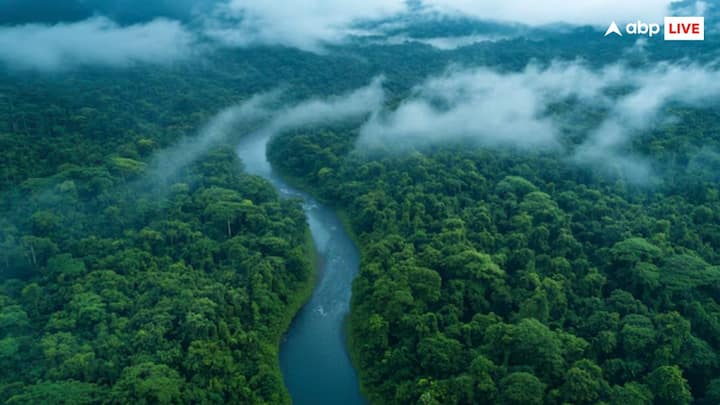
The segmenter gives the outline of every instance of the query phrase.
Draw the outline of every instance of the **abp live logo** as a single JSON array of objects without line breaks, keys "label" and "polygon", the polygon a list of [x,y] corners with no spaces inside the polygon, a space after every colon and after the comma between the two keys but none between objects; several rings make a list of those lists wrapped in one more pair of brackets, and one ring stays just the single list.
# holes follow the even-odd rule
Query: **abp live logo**
[{"label": "abp live logo", "polygon": [[667,41],[685,41],[704,40],[704,17],[665,17],[664,22],[664,30],[665,28],[664,39]]},{"label": "abp live logo", "polygon": [[[667,41],[700,41],[704,40],[704,17],[665,17],[664,22],[664,39]],[[625,34],[630,35],[644,35],[652,37],[660,33],[660,25],[656,23],[646,23],[642,21],[638,21],[630,23],[625,26]],[[612,34],[623,37],[623,33],[614,20],[609,27],[605,34],[606,37]]]}]

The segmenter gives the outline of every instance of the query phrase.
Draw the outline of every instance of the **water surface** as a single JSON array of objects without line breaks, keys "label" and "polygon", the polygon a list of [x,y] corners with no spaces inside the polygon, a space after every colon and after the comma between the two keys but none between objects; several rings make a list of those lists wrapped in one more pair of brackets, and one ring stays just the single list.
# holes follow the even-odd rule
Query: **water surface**
[{"label": "water surface", "polygon": [[334,210],[318,202],[308,195],[288,185],[274,173],[266,157],[266,148],[271,134],[260,132],[247,137],[238,145],[237,152],[246,167],[246,171],[269,180],[277,189],[283,198],[301,198],[312,235],[319,257],[318,282],[310,300],[297,314],[281,344],[280,353],[280,364],[285,384],[295,405],[314,405],[333,404],[350,405],[366,403],[360,393],[357,374],[351,363],[345,343],[343,331],[344,320],[349,311],[352,281],[359,268],[359,252],[344,230]]}]

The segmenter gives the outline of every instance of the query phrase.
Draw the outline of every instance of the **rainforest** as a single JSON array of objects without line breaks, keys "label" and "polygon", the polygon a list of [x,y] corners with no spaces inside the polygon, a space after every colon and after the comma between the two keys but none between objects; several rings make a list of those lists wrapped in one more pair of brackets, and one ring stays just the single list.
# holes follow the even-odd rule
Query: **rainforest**
[{"label": "rainforest", "polygon": [[[0,0],[0,404],[287,404],[714,405],[720,403],[720,65],[720,3],[714,0],[550,1],[369,0],[365,2],[315,0],[306,4],[289,0],[117,1]],[[665,16],[704,17],[704,41],[664,41],[661,35],[604,35],[611,22],[662,22]]]}]

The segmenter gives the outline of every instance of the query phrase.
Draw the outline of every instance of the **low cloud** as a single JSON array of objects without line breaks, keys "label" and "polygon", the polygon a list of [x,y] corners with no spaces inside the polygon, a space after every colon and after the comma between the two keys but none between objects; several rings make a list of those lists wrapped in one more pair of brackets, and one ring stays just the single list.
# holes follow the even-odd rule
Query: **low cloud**
[{"label": "low cloud", "polygon": [[279,91],[256,95],[245,102],[227,108],[217,114],[204,125],[195,136],[186,138],[171,147],[157,153],[150,163],[149,178],[154,184],[165,184],[169,181],[173,181],[182,169],[196,161],[211,149],[227,141],[232,134],[237,131],[259,125],[273,115],[273,109],[269,106],[278,100]]},{"label": "low cloud", "polygon": [[649,70],[627,70],[623,72],[623,83],[633,87],[632,92],[615,100],[605,100],[610,109],[606,119],[575,152],[574,159],[579,162],[594,162],[624,173],[630,180],[641,181],[649,177],[651,163],[645,159],[626,151],[629,141],[646,131],[660,127],[673,117],[663,113],[668,105],[675,103],[679,105],[695,107],[704,107],[716,102],[720,96],[720,72],[715,66],[679,65],[662,63]]},{"label": "low cloud", "polygon": [[[452,70],[440,77],[431,79],[416,88],[411,96],[394,110],[375,115],[362,127],[357,146],[364,149],[402,150],[411,146],[468,141],[491,147],[509,146],[518,149],[533,150],[543,149],[559,151],[577,163],[594,165],[623,174],[630,180],[641,182],[651,174],[650,163],[630,152],[629,142],[646,131],[661,127],[667,118],[663,113],[668,105],[703,106],[720,98],[720,72],[713,66],[659,64],[650,69],[638,70],[619,65],[611,65],[598,70],[591,69],[580,63],[556,63],[544,68],[533,65],[518,73],[501,73],[488,69]],[[599,125],[584,135],[584,141],[578,145],[567,145],[562,139],[562,118],[553,117],[548,110],[552,104],[569,100],[573,103],[606,110],[606,116]],[[610,94],[622,88],[621,96]],[[578,121],[583,117],[573,116],[571,120]]]},{"label": "low cloud", "polygon": [[451,70],[441,77],[430,79],[414,89],[413,95],[392,112],[376,115],[362,128],[359,145],[366,147],[399,147],[420,143],[437,143],[461,140],[472,140],[484,145],[495,146],[508,145],[526,148],[549,147],[558,147],[558,125],[544,113],[549,103],[566,99],[573,96],[589,100],[597,96],[606,85],[621,80],[621,71],[616,67],[594,72],[576,63],[558,63],[544,69],[533,65],[519,73],[500,73],[486,68],[471,70]]},{"label": "low cloud", "polygon": [[[391,111],[383,110],[386,98],[380,77],[367,86],[346,94],[325,99],[313,99],[277,108],[276,94],[258,96],[247,102],[220,112],[196,137],[160,154],[154,162],[168,162],[172,164],[155,165],[157,174],[167,177],[171,167],[184,167],[233,134],[244,133],[250,146],[254,139],[265,139],[296,128],[329,124],[368,117],[360,130],[356,148],[402,151],[417,145],[449,144],[467,140],[488,147],[509,147],[526,151],[547,150],[565,157],[568,163],[590,166],[624,176],[627,180],[638,183],[648,182],[652,175],[652,162],[632,152],[631,142],[651,130],[660,129],[673,118],[667,115],[667,107],[673,105],[704,107],[720,100],[720,71],[714,66],[685,65],[661,63],[649,69],[633,69],[623,65],[612,65],[593,70],[580,62],[558,62],[545,67],[531,65],[519,72],[503,73],[488,69],[451,70],[416,87],[411,96]],[[551,108],[555,103],[564,102],[604,111],[601,121],[583,134],[580,142],[568,143],[563,132],[564,117],[551,114]],[[264,147],[258,147],[242,155],[248,164],[262,166],[265,156],[251,156],[255,152],[264,154]],[[583,120],[580,106],[570,119],[574,122]]]},{"label": "low cloud", "polygon": [[326,99],[313,99],[279,109],[274,112],[272,118],[266,122],[264,126],[244,136],[237,146],[237,152],[245,165],[248,172],[266,177],[271,175],[272,169],[266,157],[267,143],[273,137],[283,132],[303,127],[332,124],[349,120],[361,119],[370,114],[375,113],[381,109],[385,99],[385,95],[382,85],[383,77],[377,77],[369,85],[347,94]]},{"label": "low cloud", "polygon": [[312,0],[303,2],[284,0],[269,0],[260,2],[251,0],[231,0],[226,3],[218,6],[213,14],[205,19],[205,34],[217,41],[227,45],[238,46],[271,45],[283,45],[320,53],[325,45],[338,43],[354,32],[352,28],[355,23],[365,20],[374,20],[395,15],[406,10],[406,0],[368,0],[360,2],[349,0]]},{"label": "low cloud", "polygon": [[124,26],[120,26],[104,17],[96,17],[75,23],[62,23],[53,25],[33,24],[5,27],[0,27],[0,63],[17,70],[54,71],[68,70],[81,66],[95,66],[124,67],[139,63],[165,64],[185,58],[191,54],[194,37],[179,22],[162,19],[157,19],[147,23]]},{"label": "low cloud", "polygon": [[271,121],[264,129],[274,134],[299,127],[335,123],[355,117],[361,117],[378,111],[382,106],[385,99],[385,94],[382,86],[383,78],[378,76],[367,86],[344,95],[323,100],[315,99],[309,100],[296,105],[279,110]]},{"label": "low cloud", "polygon": [[[101,65],[115,66],[137,62],[158,62],[176,59],[185,55],[197,36],[222,45],[242,47],[282,45],[316,53],[324,52],[328,45],[340,44],[350,37],[368,33],[357,29],[362,26],[374,26],[372,32],[379,35],[388,34],[390,43],[399,39],[382,29],[401,22],[410,26],[427,22],[429,18],[458,18],[470,21],[495,21],[515,27],[520,23],[532,26],[556,23],[605,26],[611,21],[661,21],[666,14],[712,14],[713,7],[709,2],[700,0],[587,0],[571,2],[560,0],[533,2],[525,0],[387,0],[312,0],[301,2],[293,0],[146,0],[69,0],[62,2],[54,0],[0,0],[0,41],[3,51],[0,60],[20,67],[54,71],[58,66]],[[457,38],[412,39],[442,49],[449,49],[497,38],[478,36],[484,32],[468,32]]]},{"label": "low cloud", "polygon": [[147,177],[155,184],[167,184],[173,181],[181,170],[197,160],[213,148],[235,138],[252,136],[256,134],[272,136],[281,132],[301,127],[341,122],[350,119],[359,119],[378,110],[382,107],[385,95],[382,86],[382,78],[376,78],[367,86],[346,94],[326,99],[312,99],[296,104],[277,107],[282,93],[278,91],[256,95],[247,101],[227,108],[217,114],[202,127],[195,136],[184,139],[173,146],[157,153],[151,162]]},{"label": "low cloud", "polygon": [[388,45],[399,45],[407,43],[418,43],[430,46],[439,50],[452,50],[480,43],[491,42],[496,42],[511,38],[511,36],[484,34],[478,34],[474,35],[470,35],[441,37],[419,38],[401,35],[395,36],[390,36],[380,40],[374,39],[368,42],[373,44]]},{"label": "low cloud", "polygon": [[627,22],[639,19],[646,21],[662,21],[663,17],[669,14],[672,4],[679,0],[588,0],[578,1],[556,0],[548,0],[541,2],[533,2],[525,0],[504,0],[500,2],[492,0],[424,0],[423,4],[433,10],[443,13],[467,16],[485,20],[492,20],[510,22],[517,22],[530,25],[539,25],[557,23],[566,23],[576,25],[605,25],[614,20]]},{"label": "low cloud", "polygon": [[709,11],[713,8],[707,1],[701,0],[678,0],[673,9],[674,12],[673,15],[698,16],[708,16],[710,15]]}]

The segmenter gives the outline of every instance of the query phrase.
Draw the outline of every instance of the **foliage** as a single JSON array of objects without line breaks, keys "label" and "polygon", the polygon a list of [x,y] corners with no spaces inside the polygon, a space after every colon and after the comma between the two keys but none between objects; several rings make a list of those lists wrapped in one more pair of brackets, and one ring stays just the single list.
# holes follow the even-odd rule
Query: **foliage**
[{"label": "foliage", "polygon": [[[277,365],[277,342],[311,281],[306,222],[297,201],[281,201],[268,183],[242,173],[231,149],[216,149],[180,173],[152,173],[156,152],[195,132],[218,110],[279,86],[288,89],[282,102],[336,94],[367,84],[373,76],[384,75],[389,109],[399,104],[418,83],[452,65],[487,66],[503,71],[524,69],[530,62],[585,59],[594,67],[621,58],[631,66],[692,55],[697,64],[716,56],[693,46],[647,42],[639,53],[630,40],[612,48],[596,31],[582,27],[564,35],[546,31],[541,38],[489,41],[443,52],[421,44],[377,45],[352,42],[317,55],[274,46],[212,52],[197,61],[161,68],[138,66],[120,70],[84,70],[47,76],[3,72],[0,83],[0,355],[0,403],[288,403]],[[657,170],[669,181],[658,187],[636,187],[619,178],[574,166],[551,152],[524,153],[465,145],[449,145],[398,153],[356,151],[357,121],[331,127],[299,128],[275,139],[268,154],[276,167],[345,210],[362,249],[362,267],[353,289],[350,329],[353,356],[369,399],[376,403],[469,404],[473,403],[618,404],[720,402],[720,213],[718,170],[717,110],[710,107],[700,110],[675,108],[666,128],[637,137],[631,151],[664,164]],[[564,147],[573,148],[595,121],[571,103],[554,107],[550,113],[572,112]],[[426,37],[448,32],[448,27],[432,22],[414,29],[413,36]],[[467,35],[478,33],[473,22],[459,22],[451,30]]]},{"label": "foliage", "polygon": [[[275,139],[268,154],[278,168],[310,185],[319,196],[338,203],[347,213],[360,242],[363,259],[360,275],[354,284],[350,326],[353,355],[368,397],[375,403],[574,403],[685,403],[715,394],[713,382],[720,373],[718,359],[720,322],[718,265],[720,254],[716,227],[707,226],[720,220],[720,189],[715,181],[693,179],[694,173],[672,168],[677,183],[698,183],[696,195],[670,184],[651,187],[630,185],[619,178],[566,163],[550,152],[523,152],[463,145],[420,148],[406,152],[352,150],[357,133],[352,127],[338,126],[293,131]],[[658,149],[658,155],[674,153]]]},{"label": "foliage", "polygon": [[[0,399],[9,403],[218,403],[270,403],[289,402],[277,367],[277,343],[311,278],[306,222],[297,201],[279,200],[270,184],[239,172],[241,166],[231,149],[218,149],[186,171],[173,187],[146,190],[142,178],[128,170],[87,200],[60,192],[53,199],[28,195],[29,205],[22,210],[35,213],[17,227],[21,242],[7,258],[20,273],[22,280],[6,280],[0,291],[0,358],[5,366],[0,371]],[[107,164],[136,168],[125,160],[111,159]],[[65,185],[68,174],[62,171],[53,182]],[[76,186],[84,187],[85,181],[74,179]]]}]

